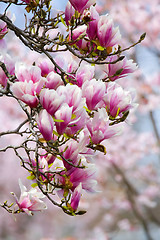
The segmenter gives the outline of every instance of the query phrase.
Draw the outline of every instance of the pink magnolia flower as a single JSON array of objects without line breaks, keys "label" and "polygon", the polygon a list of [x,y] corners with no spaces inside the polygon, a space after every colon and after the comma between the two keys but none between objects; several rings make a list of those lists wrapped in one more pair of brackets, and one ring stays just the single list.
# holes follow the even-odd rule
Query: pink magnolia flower
[{"label": "pink magnolia flower", "polygon": [[7,28],[7,24],[1,20],[0,21],[0,41],[1,41],[3,37],[7,34],[8,30]]},{"label": "pink magnolia flower", "polygon": [[97,183],[96,178],[96,169],[95,164],[90,164],[92,163],[87,164],[86,160],[83,159],[82,161],[85,167],[86,167],[85,169],[77,168],[72,169],[66,172],[66,176],[70,177],[69,178],[69,180],[72,184],[71,190],[74,191],[77,186],[81,183],[82,185],[82,189],[83,189],[89,192],[95,192],[95,187]]},{"label": "pink magnolia flower", "polygon": [[5,50],[7,47],[7,45],[5,39],[0,39],[0,50],[3,52],[5,52]]},{"label": "pink magnolia flower", "polygon": [[85,169],[75,168],[74,171],[71,170],[72,173],[70,175],[70,171],[69,171],[65,174],[69,176],[69,179],[72,184],[72,192],[81,182],[82,186],[82,190],[83,189],[89,192],[95,192],[95,187],[97,183],[96,178],[96,168],[94,164],[87,164],[87,162],[84,163],[84,164],[86,168]]},{"label": "pink magnolia flower", "polygon": [[83,48],[83,50],[86,46],[87,48],[87,43],[89,43],[82,39],[86,36],[86,34],[87,26],[85,25],[81,25],[83,26],[79,26],[72,31],[72,35],[70,31],[69,36],[69,41],[73,42],[69,44],[71,44],[71,45],[75,44],[80,48],[84,47]]},{"label": "pink magnolia flower", "polygon": [[109,83],[107,88],[107,92],[104,97],[103,99],[106,105],[108,113],[113,117],[116,117],[117,115],[121,116],[121,113],[129,110],[136,107],[138,105],[133,102],[135,98],[135,91],[133,88],[131,91],[127,91],[122,88],[121,86],[114,82],[115,83]]},{"label": "pink magnolia flower", "polygon": [[[66,86],[60,86],[57,90],[58,94],[64,96],[65,100],[64,100],[72,110],[72,115],[70,121],[66,127],[65,133],[71,136],[75,134],[76,132],[84,127],[86,123],[87,115],[85,110],[84,107],[86,105],[85,100],[86,99],[82,97],[82,92],[80,88],[78,86],[74,85],[67,84]],[[56,124],[60,126],[62,124],[63,126],[63,123],[58,123]]]},{"label": "pink magnolia flower", "polygon": [[[2,63],[3,61],[8,71],[11,75],[14,75],[15,70],[15,66],[13,61],[9,55],[7,54],[4,56],[1,55],[0,58],[0,60]],[[0,70],[0,84],[4,87],[6,87],[7,83],[7,78],[3,70],[2,69],[1,67]]]},{"label": "pink magnolia flower", "polygon": [[53,116],[55,113],[59,108],[63,102],[64,101],[64,97],[59,95],[54,89],[50,90],[51,89],[42,89],[42,91],[40,93],[40,103],[42,104],[43,108],[45,108],[49,114]]},{"label": "pink magnolia flower", "polygon": [[59,120],[55,122],[56,127],[57,131],[59,134],[63,134],[65,132],[66,128],[71,121],[72,115],[72,111],[73,107],[69,107],[67,103],[63,103],[60,108],[56,111],[55,116],[56,120]]},{"label": "pink magnolia flower", "polygon": [[[107,66],[107,70],[104,72],[106,72],[108,76],[111,81],[115,81],[116,79],[124,77],[128,74],[134,72],[137,68],[137,66],[135,62],[134,64],[132,59],[128,60],[127,60],[126,56],[122,61],[118,61],[117,63],[113,64],[108,64]],[[114,55],[114,56],[109,57],[109,61],[112,62],[118,59],[118,57]]]},{"label": "pink magnolia flower", "polygon": [[76,46],[78,47],[80,51],[82,50],[86,52],[89,52],[90,47],[89,42],[84,39],[82,39],[76,42]]},{"label": "pink magnolia flower", "polygon": [[89,110],[97,109],[97,107],[96,105],[100,103],[102,100],[104,96],[106,89],[105,83],[102,81],[98,81],[95,79],[93,79],[89,81],[85,81],[82,87],[82,91],[83,97],[87,98],[86,99],[86,103]]},{"label": "pink magnolia flower", "polygon": [[75,211],[76,211],[79,205],[80,199],[81,198],[82,184],[80,183],[75,189],[73,193],[71,198],[71,202],[70,205],[74,212]]},{"label": "pink magnolia flower", "polygon": [[53,163],[55,161],[56,157],[57,156],[51,155],[53,154],[48,153],[44,150],[41,150],[40,153],[41,158],[43,158],[43,156],[46,160],[48,164],[49,165]]},{"label": "pink magnolia flower", "polygon": [[[85,147],[89,144],[90,140],[89,136],[89,132],[87,128],[85,128],[80,132],[78,142],[76,140],[72,139],[71,139],[65,144],[60,147],[60,151],[63,152],[63,157],[68,160],[74,165],[78,165],[79,162],[81,158],[85,156],[85,157],[88,161],[95,153],[94,151],[88,148]],[[64,165],[67,170],[67,171],[72,169],[73,171],[74,169],[74,167],[72,166],[63,159],[62,159]]]},{"label": "pink magnolia flower", "polygon": [[[79,160],[79,155],[80,147],[77,141],[76,141],[72,139],[71,138],[68,142],[60,147],[60,151],[63,152],[63,156],[66,160],[71,161],[71,162],[73,165],[77,165],[80,159]],[[72,168],[73,170],[73,167],[63,159],[62,158],[63,162],[63,163],[66,169],[69,170]]]},{"label": "pink magnolia flower", "polygon": [[74,8],[68,0],[65,10],[65,21],[68,27],[69,23],[69,21],[70,21],[75,12],[75,9]]},{"label": "pink magnolia flower", "polygon": [[77,186],[81,183],[82,185],[82,189],[83,189],[89,192],[95,192],[95,187],[97,183],[96,178],[96,168],[94,164],[87,164],[86,160],[84,158],[82,161],[83,165],[87,168],[82,169],[80,168],[75,168],[73,167],[69,169],[69,170],[65,172],[64,170],[63,175],[64,176],[58,176],[59,181],[64,187],[64,189],[69,189],[73,192]]},{"label": "pink magnolia flower", "polygon": [[97,28],[97,32],[98,38],[100,45],[106,48],[112,47],[119,43],[118,42],[120,38],[120,34],[119,29],[118,27],[114,28],[113,24],[113,20],[108,16],[110,15],[106,15],[104,16],[100,16],[99,19]]},{"label": "pink magnolia flower", "polygon": [[48,163],[48,165],[52,164],[55,160],[56,158],[57,157],[51,154],[47,154],[47,156],[44,156],[46,159]]},{"label": "pink magnolia flower", "polygon": [[[67,73],[71,73],[76,72],[77,68],[78,68],[78,64],[76,60],[75,62],[75,59],[70,55],[66,57],[66,61],[65,61],[67,66],[66,71]],[[72,75],[73,77],[73,74]]]},{"label": "pink magnolia flower", "polygon": [[47,78],[46,85],[45,83],[46,88],[52,89],[56,89],[55,90],[59,87],[57,86],[63,85],[63,82],[60,76],[61,75],[59,75],[56,73],[52,71],[47,75],[46,80]]},{"label": "pink magnolia flower", "polygon": [[39,82],[42,77],[41,76],[41,69],[39,67],[35,66],[27,66],[23,63],[17,62],[15,65],[15,74],[18,80],[21,82],[28,81],[26,82],[33,81],[31,82],[35,83]]},{"label": "pink magnolia flower", "polygon": [[90,11],[90,20],[88,24],[87,31],[86,31],[88,36],[90,40],[93,40],[97,38],[97,28],[99,19],[99,15],[98,12],[97,12],[95,7],[91,6],[89,13]]},{"label": "pink magnolia flower", "polygon": [[96,3],[96,0],[80,0],[82,1],[76,0],[69,0],[72,5],[78,12],[82,13],[84,10],[85,9],[89,8],[90,6]]},{"label": "pink magnolia flower", "polygon": [[113,126],[109,126],[109,118],[107,113],[105,109],[106,108],[102,108],[97,110],[99,111],[97,112],[95,112],[93,119],[90,119],[87,124],[87,127],[91,135],[91,139],[94,144],[98,144],[102,142],[103,140],[108,139],[118,134],[119,134],[121,129],[118,127]]},{"label": "pink magnolia flower", "polygon": [[22,1],[26,3],[26,4],[30,4],[31,2],[35,3],[33,2],[37,3],[33,0],[20,0]]},{"label": "pink magnolia flower", "polygon": [[59,95],[64,97],[64,101],[68,104],[69,107],[73,107],[73,113],[76,109],[80,109],[79,108],[81,101],[83,101],[82,95],[82,91],[81,90],[78,86],[69,84],[65,85],[67,86],[62,86],[58,87],[57,92]]},{"label": "pink magnolia flower", "polygon": [[20,179],[19,181],[19,185],[21,190],[21,194],[19,199],[19,201],[15,195],[16,201],[19,208],[19,209],[23,211],[29,215],[32,215],[32,211],[41,211],[48,208],[47,207],[46,204],[41,200],[39,199],[46,197],[43,194],[43,193],[37,191],[37,189],[33,188],[29,191],[28,192],[26,188],[22,183]]},{"label": "pink magnolia flower", "polygon": [[41,77],[41,69],[35,66],[28,67],[22,63],[16,63],[15,68],[15,74],[17,78],[18,82],[13,83],[11,87],[11,90],[16,97],[31,107],[35,107],[38,105],[39,101],[37,97],[39,94],[46,80],[44,77]]},{"label": "pink magnolia flower", "polygon": [[[38,163],[38,171],[43,174],[40,174],[41,180],[45,182],[45,181],[52,180],[53,176],[52,174],[48,172],[49,170],[49,162],[47,161],[47,157],[49,156],[41,156],[40,158],[39,156]],[[32,166],[36,171],[37,165],[37,163],[35,159],[33,160],[32,158],[31,162]],[[34,181],[34,178],[33,179]]]},{"label": "pink magnolia flower", "polygon": [[81,38],[86,35],[86,32],[87,26],[83,25],[81,26],[79,26],[72,31],[72,36],[70,31],[69,38],[70,39],[75,42],[80,38]]},{"label": "pink magnolia flower", "polygon": [[53,119],[49,113],[44,109],[45,110],[41,110],[41,111],[38,115],[37,120],[37,124],[40,131],[46,141],[48,141],[52,139],[53,137],[53,131],[54,123]]},{"label": "pink magnolia flower", "polygon": [[78,69],[76,73],[76,77],[75,75],[76,80],[76,84],[80,87],[82,87],[83,83],[88,80],[88,81],[92,79],[93,79],[95,68],[95,67],[85,63],[86,64],[81,64],[81,65]]},{"label": "pink magnolia flower", "polygon": [[38,62],[37,66],[38,64],[38,66],[41,70],[41,76],[46,77],[50,72],[54,71],[54,66],[51,62],[50,60],[46,59],[40,59]]},{"label": "pink magnolia flower", "polygon": [[17,82],[13,83],[11,87],[10,87],[13,94],[15,96],[20,100],[22,101],[32,108],[37,107],[37,106],[39,102],[39,101],[36,94],[36,88],[33,82],[32,81],[26,82],[26,81],[24,82]]},{"label": "pink magnolia flower", "polygon": [[83,101],[80,103],[79,108],[74,111],[72,111],[72,120],[69,124],[66,129],[66,131],[65,131],[68,136],[72,136],[80,130],[84,128],[86,124],[87,118],[88,116],[85,109],[84,110],[85,102],[85,98],[84,101]]}]

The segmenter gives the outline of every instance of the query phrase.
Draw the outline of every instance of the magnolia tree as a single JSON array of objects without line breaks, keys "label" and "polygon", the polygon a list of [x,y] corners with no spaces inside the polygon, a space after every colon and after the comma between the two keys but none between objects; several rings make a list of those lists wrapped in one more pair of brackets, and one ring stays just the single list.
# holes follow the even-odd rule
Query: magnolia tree
[{"label": "magnolia tree", "polygon": [[[147,206],[151,206],[153,202],[140,195],[127,179],[114,155],[114,147],[119,134],[126,131],[124,142],[119,147],[120,152],[133,136],[127,134],[127,126],[126,121],[131,110],[138,106],[135,102],[135,90],[127,89],[116,80],[122,79],[135,71],[137,67],[133,60],[127,59],[126,52],[139,43],[146,37],[142,33],[138,40],[123,48],[119,28],[115,26],[109,14],[105,15],[100,15],[97,10],[95,1],[88,0],[69,0],[64,11],[53,12],[51,1],[13,1],[3,0],[7,5],[5,11],[0,14],[0,44],[2,51],[0,58],[0,96],[4,99],[12,99],[17,102],[16,106],[22,120],[15,129],[2,131],[0,135],[6,145],[1,147],[0,152],[7,152],[10,148],[19,159],[22,167],[28,172],[28,179],[31,183],[31,189],[27,190],[20,179],[19,184],[21,192],[19,197],[12,193],[15,199],[14,203],[5,202],[0,205],[11,214],[25,213],[31,215],[36,211],[40,211],[47,208],[44,197],[48,198],[50,202],[60,208],[67,214],[72,216],[85,214],[85,209],[78,208],[85,191],[97,192],[97,170],[105,177],[101,181],[103,191],[106,185],[105,172],[106,168],[118,175],[117,179],[127,191],[128,200],[125,209],[132,209],[136,217],[142,224],[148,239],[152,239],[149,232],[145,217],[136,204],[137,200]],[[25,26],[23,30],[14,25],[14,17],[9,15],[8,10],[13,3],[17,8],[25,5]],[[36,58],[28,54],[28,59],[21,51],[17,51],[15,44],[19,42],[14,38],[14,47],[7,39],[8,32],[13,32],[25,46],[37,53]],[[16,144],[7,144],[8,135],[18,139]],[[148,207],[147,212],[158,225],[159,223]],[[124,226],[129,223],[125,222],[119,223]],[[24,49],[18,44],[18,50]],[[108,152],[114,157],[107,157]],[[111,180],[110,184],[115,188]],[[138,140],[143,142],[144,138]],[[118,157],[123,159],[124,155]],[[110,140],[113,136],[115,139]]]}]

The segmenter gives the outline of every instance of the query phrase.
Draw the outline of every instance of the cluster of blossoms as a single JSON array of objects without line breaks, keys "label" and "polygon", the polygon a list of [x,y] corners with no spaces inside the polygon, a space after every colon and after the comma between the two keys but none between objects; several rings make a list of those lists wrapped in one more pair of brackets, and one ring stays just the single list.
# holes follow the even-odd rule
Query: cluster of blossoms
[{"label": "cluster of blossoms", "polygon": [[96,55],[96,51],[100,49],[102,50],[106,50],[107,55],[108,54],[112,52],[112,49],[116,47],[120,38],[120,34],[119,29],[118,27],[114,28],[113,22],[111,18],[108,14],[103,16],[99,16],[98,12],[97,12],[95,7],[91,4],[95,3],[95,1],[82,1],[77,7],[77,1],[69,1],[67,4],[65,11],[65,17],[66,23],[67,25],[72,24],[73,21],[74,23],[74,19],[75,9],[80,14],[82,14],[82,20],[87,24],[80,26],[79,26],[72,30],[69,34],[69,39],[71,43],[69,44],[75,44],[77,48],[81,51],[89,52],[93,51],[93,57],[95,53]]},{"label": "cluster of blossoms", "polygon": [[[33,181],[32,187],[39,187],[42,193],[37,192],[35,188],[28,192],[20,181],[21,195],[19,200],[16,198],[18,209],[16,212],[25,212],[30,214],[34,211],[46,209],[46,205],[39,199],[46,195],[52,203],[61,207],[63,211],[71,215],[80,214],[85,212],[77,210],[83,191],[94,192],[96,183],[96,161],[93,163],[98,150],[106,154],[106,150],[103,141],[121,133],[122,127],[115,125],[122,122],[127,118],[129,111],[135,107],[135,92],[132,90],[125,90],[114,80],[125,77],[136,69],[136,64],[131,60],[127,60],[125,56],[120,56],[120,36],[119,29],[114,27],[113,22],[109,15],[99,16],[95,6],[95,1],[89,0],[70,0],[67,4],[65,12],[65,21],[64,23],[67,28],[68,33],[63,44],[66,45],[69,51],[80,58],[78,61],[72,58],[65,58],[60,62],[57,56],[55,59],[50,57],[51,62],[45,59],[34,62],[34,64],[29,66],[24,63],[20,62],[13,63],[9,56],[1,56],[0,61],[6,66],[0,69],[0,83],[4,93],[17,99],[27,116],[27,121],[23,124],[29,123],[29,129],[26,130],[27,138],[21,146],[23,146],[27,156],[21,160],[24,167],[29,173],[28,179]],[[96,74],[96,68],[94,65],[99,62],[103,63],[102,77],[97,79]],[[2,24],[0,35],[1,39],[8,31],[5,24]],[[28,0],[24,2],[29,5],[33,12],[37,6]],[[60,198],[60,202],[56,202],[51,196],[55,196],[55,191]],[[91,66],[89,59],[93,59]],[[84,61],[88,61],[87,65]]]}]

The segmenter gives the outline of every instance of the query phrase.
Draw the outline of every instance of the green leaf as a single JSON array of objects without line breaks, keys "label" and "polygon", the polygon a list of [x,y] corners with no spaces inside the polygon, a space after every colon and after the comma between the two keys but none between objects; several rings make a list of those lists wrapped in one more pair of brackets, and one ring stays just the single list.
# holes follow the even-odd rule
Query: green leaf
[{"label": "green leaf", "polygon": [[75,214],[78,215],[82,215],[86,213],[88,211],[82,210],[80,210],[80,211]]},{"label": "green leaf", "polygon": [[80,15],[78,11],[75,11],[75,18],[78,19]]},{"label": "green leaf", "polygon": [[123,69],[122,67],[121,69],[117,70],[115,74],[115,76],[118,76],[122,73]]},{"label": "green leaf", "polygon": [[107,152],[106,153],[106,149],[104,145],[98,144],[95,146],[95,150],[97,150],[104,153],[105,156]]},{"label": "green leaf", "polygon": [[32,185],[31,183],[31,187],[35,188],[36,187],[39,185],[37,183],[33,183]]},{"label": "green leaf", "polygon": [[65,132],[63,135],[66,139],[70,139],[70,138]]},{"label": "green leaf", "polygon": [[34,175],[31,175],[27,177],[28,180],[32,180],[36,178],[35,177]]},{"label": "green leaf", "polygon": [[115,118],[119,115],[120,109],[120,107],[119,107],[116,114]]},{"label": "green leaf", "polygon": [[48,165],[48,169],[49,168],[54,164],[52,163]]},{"label": "green leaf", "polygon": [[63,24],[63,25],[67,27],[65,22],[62,16],[60,16],[61,21]]},{"label": "green leaf", "polygon": [[54,25],[55,28],[59,22],[58,19]]},{"label": "green leaf", "polygon": [[71,119],[75,119],[76,117],[75,113],[74,115],[73,113]]},{"label": "green leaf", "polygon": [[64,120],[60,119],[56,119],[53,117],[54,122],[64,122]]},{"label": "green leaf", "polygon": [[91,113],[91,110],[90,110],[86,107],[85,106],[83,107],[87,112]]},{"label": "green leaf", "polygon": [[101,51],[104,51],[106,49],[104,47],[100,46],[98,46],[97,49]]}]

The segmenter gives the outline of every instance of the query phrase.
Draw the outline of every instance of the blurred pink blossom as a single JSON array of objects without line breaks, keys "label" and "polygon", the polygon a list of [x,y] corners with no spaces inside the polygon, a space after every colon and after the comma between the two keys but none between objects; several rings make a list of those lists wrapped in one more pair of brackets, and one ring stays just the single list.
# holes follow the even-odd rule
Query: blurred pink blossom
[{"label": "blurred pink blossom", "polygon": [[41,200],[39,199],[45,197],[42,193],[37,191],[37,189],[33,188],[29,191],[28,190],[28,193],[26,188],[22,183],[20,179],[19,181],[19,185],[21,190],[21,194],[19,200],[17,199],[16,201],[19,208],[19,209],[23,211],[29,215],[32,215],[32,211],[41,211],[47,209],[47,207],[45,203]]}]

